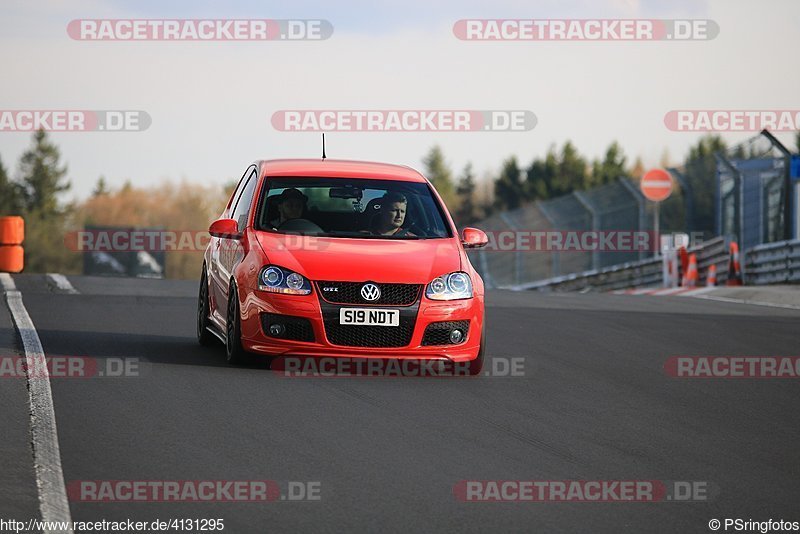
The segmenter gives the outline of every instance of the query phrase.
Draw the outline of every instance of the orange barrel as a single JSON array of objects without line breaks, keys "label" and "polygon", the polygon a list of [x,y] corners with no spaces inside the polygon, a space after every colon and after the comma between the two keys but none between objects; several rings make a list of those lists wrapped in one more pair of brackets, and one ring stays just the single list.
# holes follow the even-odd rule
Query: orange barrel
[{"label": "orange barrel", "polygon": [[24,240],[24,221],[22,217],[16,216],[4,216],[0,218],[0,272],[8,272],[17,273],[22,271],[24,255],[23,248],[21,245]]},{"label": "orange barrel", "polygon": [[24,240],[24,221],[22,217],[16,216],[4,216],[0,218],[0,245],[21,245]]},{"label": "orange barrel", "polygon": [[18,273],[23,270],[24,258],[23,247],[19,245],[2,245],[0,248],[0,272]]}]

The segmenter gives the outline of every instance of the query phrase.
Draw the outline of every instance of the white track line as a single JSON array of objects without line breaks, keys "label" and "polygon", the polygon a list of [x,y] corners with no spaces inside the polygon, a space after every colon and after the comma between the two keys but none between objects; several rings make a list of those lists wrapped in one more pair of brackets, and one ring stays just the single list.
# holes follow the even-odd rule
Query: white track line
[{"label": "white track line", "polygon": [[674,296],[683,297],[697,297],[706,293],[713,291],[718,288],[715,286],[707,286],[705,287],[701,287],[693,289],[687,287],[687,291]]},{"label": "white track line", "polygon": [[[23,344],[28,369],[36,370],[40,375],[33,379],[28,376],[28,385],[30,404],[31,428],[34,462],[42,520],[46,522],[70,522],[71,518],[61,463],[52,395],[44,351],[34,325],[22,301],[22,297],[9,273],[0,273],[0,281],[5,292],[6,301]],[[47,530],[44,532],[53,532],[72,534],[72,528],[64,530]]]},{"label": "white track line", "polygon": [[50,281],[55,284],[58,289],[66,293],[71,294],[77,294],[79,293],[69,281],[65,275],[57,273],[47,273],[47,276]]},{"label": "white track line", "polygon": [[698,295],[694,298],[709,300],[741,304],[745,304],[778,308],[800,310],[800,306],[788,304],[772,303],[757,301],[738,299],[727,297],[708,295]]},{"label": "white track line", "polygon": [[670,295],[687,291],[687,288],[683,287],[672,287],[668,288],[662,289],[651,294],[658,296]]},{"label": "white track line", "polygon": [[10,274],[6,273],[0,273],[0,284],[5,292],[16,291],[17,289],[13,280]]}]

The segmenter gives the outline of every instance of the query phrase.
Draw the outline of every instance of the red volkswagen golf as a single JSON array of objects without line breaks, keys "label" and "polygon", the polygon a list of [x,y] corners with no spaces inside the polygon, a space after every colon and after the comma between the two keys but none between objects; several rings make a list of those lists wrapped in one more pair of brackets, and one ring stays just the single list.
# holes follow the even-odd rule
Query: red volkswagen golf
[{"label": "red volkswagen golf", "polygon": [[198,302],[197,334],[200,344],[210,345],[217,337],[225,343],[228,362],[240,363],[249,355],[280,356],[415,359],[463,363],[472,375],[481,371],[485,344],[483,281],[470,263],[465,249],[484,246],[488,237],[480,230],[465,227],[461,237],[436,190],[419,172],[407,167],[376,163],[335,160],[273,160],[253,163],[245,172],[220,218],[210,226],[211,239],[204,258]]}]

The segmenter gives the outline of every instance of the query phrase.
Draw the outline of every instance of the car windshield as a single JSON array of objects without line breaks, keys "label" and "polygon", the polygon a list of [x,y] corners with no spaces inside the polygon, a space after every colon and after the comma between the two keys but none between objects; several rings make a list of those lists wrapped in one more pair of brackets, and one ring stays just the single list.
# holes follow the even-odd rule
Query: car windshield
[{"label": "car windshield", "polygon": [[265,183],[266,191],[262,194],[256,222],[256,229],[284,233],[333,237],[401,239],[423,239],[453,237],[439,202],[433,196],[427,183],[381,180],[338,178],[268,177]]}]

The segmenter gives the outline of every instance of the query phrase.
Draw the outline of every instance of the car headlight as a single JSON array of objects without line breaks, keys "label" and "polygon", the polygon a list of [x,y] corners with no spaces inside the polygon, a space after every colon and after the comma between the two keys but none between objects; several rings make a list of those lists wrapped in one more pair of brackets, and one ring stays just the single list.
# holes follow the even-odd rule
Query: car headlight
[{"label": "car headlight", "polygon": [[311,293],[311,285],[309,280],[300,274],[278,266],[271,265],[263,268],[259,274],[258,285],[258,289],[263,291],[286,294],[307,295]]},{"label": "car headlight", "polygon": [[429,299],[436,300],[449,300],[468,299],[473,297],[473,290],[471,280],[468,274],[464,272],[455,272],[440,276],[431,281],[426,287],[426,295]]}]

